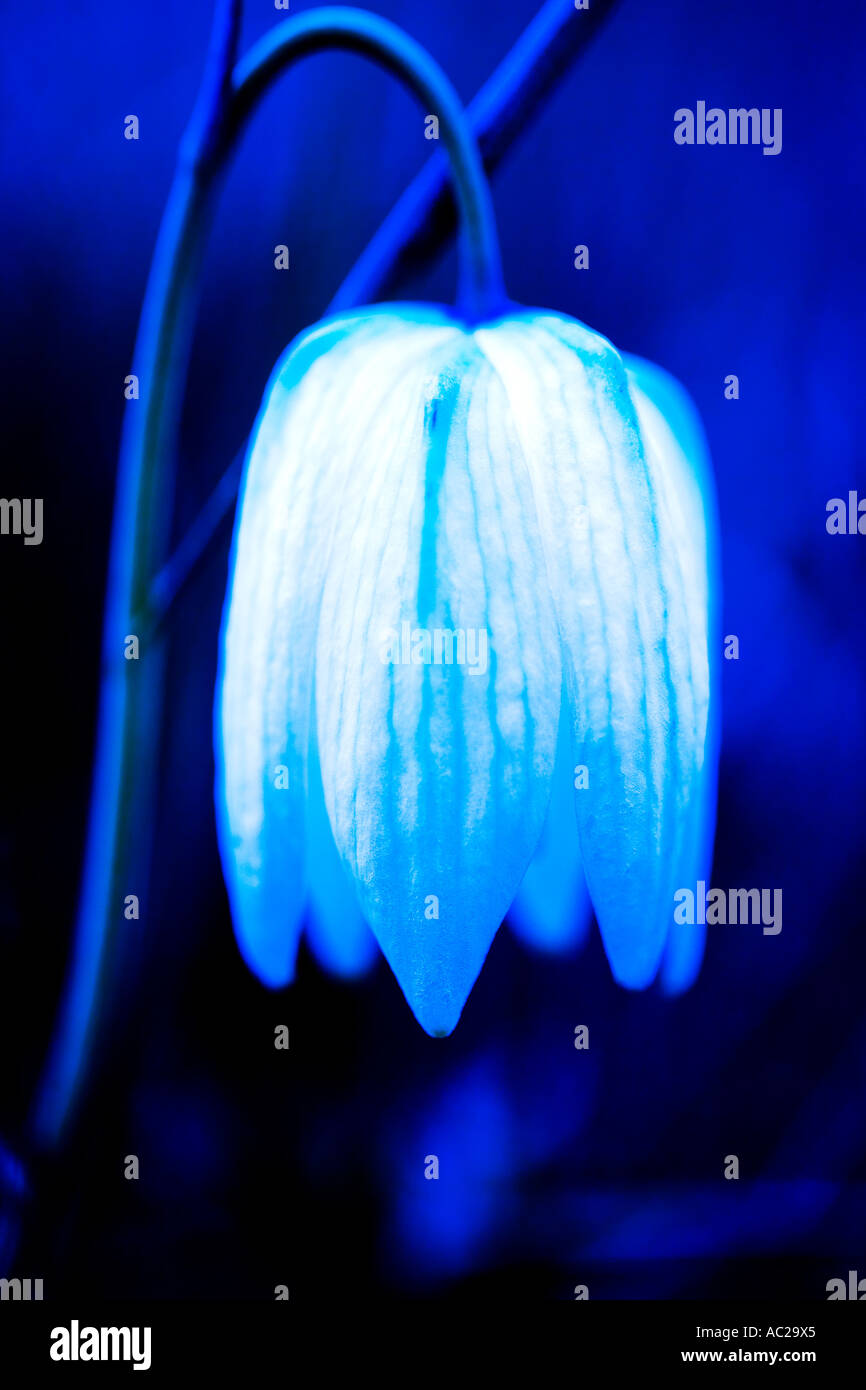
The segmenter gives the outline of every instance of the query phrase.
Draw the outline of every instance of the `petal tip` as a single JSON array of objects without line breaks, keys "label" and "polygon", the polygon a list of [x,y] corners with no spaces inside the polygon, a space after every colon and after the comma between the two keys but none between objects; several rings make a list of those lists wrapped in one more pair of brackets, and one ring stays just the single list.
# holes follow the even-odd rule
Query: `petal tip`
[{"label": "petal tip", "polygon": [[235,925],[235,939],[240,955],[249,969],[264,986],[273,991],[280,990],[293,983],[295,975],[297,948],[297,933],[289,930],[280,938],[245,921],[245,914],[236,908],[232,913]]}]

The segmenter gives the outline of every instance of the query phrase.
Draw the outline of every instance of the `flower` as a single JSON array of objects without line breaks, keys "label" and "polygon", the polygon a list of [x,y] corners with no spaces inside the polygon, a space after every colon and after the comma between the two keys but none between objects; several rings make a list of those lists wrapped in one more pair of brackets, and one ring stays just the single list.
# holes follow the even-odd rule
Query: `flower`
[{"label": "flower", "polygon": [[[675,382],[648,364],[623,360],[607,340],[565,315],[516,308],[480,324],[428,305],[389,305],[328,319],[295,340],[276,367],[257,421],[245,471],[224,616],[216,710],[217,800],[220,845],[239,947],[250,966],[271,987],[291,980],[311,870],[313,895],[325,861],[306,835],[308,793],[323,797],[336,850],[358,902],[420,1024],[433,1036],[452,1032],[500,923],[517,896],[548,821],[558,842],[554,857],[581,865],[614,976],[626,986],[643,989],[659,974],[672,990],[688,983],[699,963],[700,943],[672,937],[673,891],[693,879],[711,838],[716,754],[710,679],[714,576],[712,492],[692,408]],[[547,811],[563,800],[553,769],[572,778],[573,826]]]}]

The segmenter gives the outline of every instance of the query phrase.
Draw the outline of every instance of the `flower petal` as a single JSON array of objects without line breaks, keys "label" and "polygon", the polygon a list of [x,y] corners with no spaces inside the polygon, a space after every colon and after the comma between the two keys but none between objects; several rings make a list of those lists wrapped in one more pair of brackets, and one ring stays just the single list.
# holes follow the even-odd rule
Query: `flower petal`
[{"label": "flower petal", "polygon": [[352,979],[362,975],[371,967],[378,953],[377,943],[361,912],[354,886],[337,851],[324,798],[315,738],[311,741],[308,771],[307,820],[307,878],[309,893],[306,934],[309,945],[320,964],[331,973],[346,979]]},{"label": "flower petal", "polygon": [[[706,441],[697,411],[682,386],[668,372],[642,359],[624,355],[630,389],[648,451],[663,461],[658,467],[660,486],[666,490],[669,510],[680,513],[677,529],[681,544],[681,560],[693,631],[700,631],[701,614],[706,616],[710,674],[709,704],[703,723],[705,738],[695,810],[687,819],[675,887],[695,887],[698,880],[709,881],[715,825],[720,718],[719,701],[719,573],[715,492]],[[699,971],[704,948],[705,926],[676,923],[672,904],[670,928],[660,971],[660,982],[665,993],[676,994],[690,987]]]},{"label": "flower petal", "polygon": [[556,758],[551,783],[551,796],[540,840],[508,915],[510,928],[528,945],[547,952],[562,952],[576,949],[586,939],[591,915],[591,906],[582,867],[574,806],[575,762],[572,752],[572,736],[568,716],[561,719]]},{"label": "flower petal", "polygon": [[353,372],[365,380],[373,402],[387,399],[387,383],[363,377],[364,346],[387,333],[394,315],[376,312],[339,318],[317,326],[292,344],[274,370],[252,438],[242,486],[223,621],[215,716],[216,796],[218,836],[237,940],[245,960],[265,984],[277,988],[292,979],[305,899],[304,809],[318,611],[333,527],[335,502],[345,481],[339,442],[352,428],[351,412],[341,390],[343,364],[350,358]]},{"label": "flower petal", "polygon": [[[356,431],[344,441],[351,483],[336,521],[332,558],[323,596],[317,655],[317,712],[323,783],[337,844],[356,878],[362,907],[417,1018],[430,1035],[451,1032],[540,836],[555,750],[561,679],[559,642],[526,466],[511,423],[506,392],[470,334],[462,333],[398,379],[387,359],[382,361],[382,377],[392,385],[387,407],[372,413],[358,401]],[[404,358],[411,354],[414,335],[404,331],[398,346]]]},{"label": "flower petal", "polygon": [[589,768],[589,789],[574,793],[584,870],[613,973],[625,986],[646,987],[657,972],[666,940],[683,819],[694,812],[703,750],[708,687],[706,618],[690,610],[680,556],[686,542],[659,486],[663,460],[647,459],[621,359],[608,342],[571,319],[539,313],[501,323],[477,335],[507,386],[525,456],[528,460],[566,659],[566,680],[576,737],[576,760]]}]

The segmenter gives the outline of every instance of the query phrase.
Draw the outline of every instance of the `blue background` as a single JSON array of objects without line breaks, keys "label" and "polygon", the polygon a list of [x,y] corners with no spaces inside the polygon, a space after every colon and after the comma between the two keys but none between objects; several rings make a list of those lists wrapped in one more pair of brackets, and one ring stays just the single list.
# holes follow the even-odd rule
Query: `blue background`
[{"label": "blue background", "polygon": [[[214,843],[210,706],[229,536],[212,549],[173,615],[162,795],[143,921],[131,925],[98,1064],[71,1144],[41,1180],[18,1264],[52,1288],[132,1295],[265,1297],[286,1282],[296,1299],[387,1294],[568,1297],[579,1282],[595,1297],[823,1296],[826,1279],[866,1266],[866,1016],[864,1012],[864,537],[827,536],[826,501],[865,485],[862,327],[864,320],[863,11],[851,4],[824,18],[808,0],[733,0],[724,6],[623,0],[496,173],[493,191],[512,298],[565,311],[679,376],[696,400],[710,439],[722,517],[723,631],[739,635],[740,661],[724,663],[721,783],[714,885],[782,887],[785,927],[777,938],[748,927],[712,928],[700,981],[679,1001],[615,986],[596,935],[576,958],[542,958],[502,929],[454,1036],[435,1042],[420,1032],[383,961],[360,985],[334,982],[304,953],[296,986],[272,997],[243,968],[234,946]],[[82,851],[98,679],[101,614],[123,391],[151,249],[207,46],[209,4],[2,5],[3,495],[45,498],[45,543],[34,548],[3,538],[4,791],[0,832],[0,1005],[7,1032],[0,1131],[15,1143],[38,1072],[62,985]],[[422,114],[392,80],[355,58],[312,59],[277,85],[251,123],[222,192],[209,250],[185,416],[174,527],[179,538],[246,436],[272,365],[291,336],[319,317],[353,260],[426,156]],[[425,43],[469,100],[535,12],[529,0],[382,0],[376,7]],[[784,108],[783,153],[674,145],[673,111],[702,99],[710,105]],[[399,288],[401,297],[450,298],[455,267],[452,252]],[[263,1],[246,6],[242,48],[283,17]],[[122,1180],[123,1155],[139,1154],[141,1181]],[[290,1053],[273,1051],[275,1024],[291,1026]],[[291,272],[273,270],[275,244],[290,245]],[[740,1156],[740,1182],[722,1180],[724,1155]],[[573,269],[574,244],[590,246],[590,270]],[[140,116],[141,140],[123,140],[126,114]],[[590,1051],[573,1050],[574,1026],[589,1025]],[[422,1178],[428,1153],[440,1156],[439,1183]],[[723,399],[726,374],[740,376],[740,400]]]}]

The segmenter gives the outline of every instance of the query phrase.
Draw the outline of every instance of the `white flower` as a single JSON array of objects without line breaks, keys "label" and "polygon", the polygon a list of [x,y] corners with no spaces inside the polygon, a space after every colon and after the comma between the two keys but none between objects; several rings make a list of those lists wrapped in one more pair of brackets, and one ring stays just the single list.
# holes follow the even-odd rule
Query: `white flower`
[{"label": "white flower", "polygon": [[[326,321],[294,341],[274,372],[254,433],[242,491],[226,605],[216,711],[217,805],[221,849],[238,940],[248,964],[272,987],[291,980],[307,895],[328,863],[320,842],[311,858],[307,800],[320,778],[333,840],[358,902],[420,1023],[433,1036],[452,1032],[498,927],[516,896],[546,824],[562,712],[564,774],[585,766],[588,785],[569,789],[576,816],[567,830],[559,815],[551,832],[582,867],[614,976],[627,986],[645,987],[662,967],[672,989],[688,982],[699,962],[700,942],[670,939],[674,888],[693,881],[712,834],[716,748],[710,713],[714,514],[701,443],[680,387],[648,364],[624,362],[607,341],[573,319],[545,311],[522,311],[473,327],[433,307],[393,304]],[[383,635],[410,633],[410,658],[403,643],[383,660]],[[475,649],[483,632],[486,663],[459,657]]]}]

